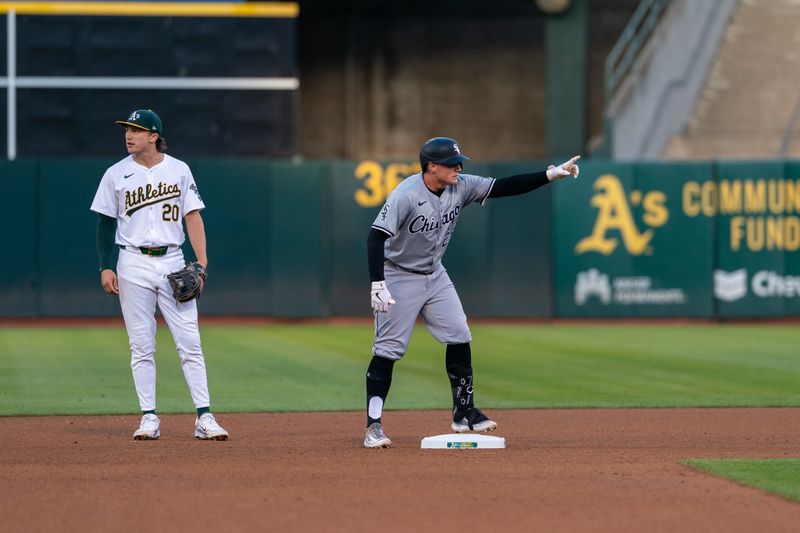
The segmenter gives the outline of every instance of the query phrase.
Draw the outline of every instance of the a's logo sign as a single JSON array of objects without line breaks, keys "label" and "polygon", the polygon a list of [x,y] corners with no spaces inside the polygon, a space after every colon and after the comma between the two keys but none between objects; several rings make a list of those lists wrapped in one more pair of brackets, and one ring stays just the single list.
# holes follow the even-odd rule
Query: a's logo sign
[{"label": "a's logo sign", "polygon": [[720,300],[727,302],[732,302],[744,298],[747,294],[747,270],[743,268],[732,272],[728,272],[723,270],[715,270],[714,275],[714,296]]},{"label": "a's logo sign", "polygon": [[[599,210],[591,235],[582,239],[575,247],[575,252],[579,255],[588,252],[598,252],[604,255],[610,255],[618,246],[618,239],[607,234],[616,230],[621,237],[627,251],[634,256],[653,253],[649,244],[654,234],[653,228],[664,226],[670,215],[664,204],[666,199],[665,194],[660,191],[652,191],[645,194],[635,189],[627,198],[621,182],[615,175],[606,174],[596,179],[593,188],[597,191],[590,201],[591,205]],[[642,220],[649,227],[641,233],[636,224],[631,208],[641,206],[644,212]]]},{"label": "a's logo sign", "polygon": [[596,269],[592,268],[585,272],[581,272],[577,274],[576,283],[574,289],[574,297],[576,305],[584,305],[590,296],[597,296],[603,304],[608,305],[611,301],[611,286],[608,274],[602,274]]},{"label": "a's logo sign", "polygon": [[140,114],[139,113],[134,111],[129,117],[128,120],[129,122],[133,122],[139,119],[140,118]]}]

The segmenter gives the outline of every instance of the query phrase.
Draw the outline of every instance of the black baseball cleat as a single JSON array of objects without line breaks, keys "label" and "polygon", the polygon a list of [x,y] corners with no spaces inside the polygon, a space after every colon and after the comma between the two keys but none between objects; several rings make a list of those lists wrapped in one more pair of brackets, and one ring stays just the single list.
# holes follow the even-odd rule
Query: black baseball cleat
[{"label": "black baseball cleat", "polygon": [[471,407],[465,411],[456,412],[451,426],[452,430],[457,433],[463,433],[471,431],[476,432],[487,432],[494,431],[497,427],[497,423],[488,417],[478,409],[474,407]]}]

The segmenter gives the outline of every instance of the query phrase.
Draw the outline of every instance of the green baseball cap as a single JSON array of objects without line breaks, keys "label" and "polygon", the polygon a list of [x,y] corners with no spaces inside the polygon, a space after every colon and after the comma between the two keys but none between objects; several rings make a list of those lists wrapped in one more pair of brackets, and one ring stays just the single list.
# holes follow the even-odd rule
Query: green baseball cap
[{"label": "green baseball cap", "polygon": [[132,112],[126,120],[119,120],[114,123],[123,126],[131,126],[154,133],[157,133],[161,136],[163,136],[163,129],[161,119],[154,111],[147,109],[140,109]]}]

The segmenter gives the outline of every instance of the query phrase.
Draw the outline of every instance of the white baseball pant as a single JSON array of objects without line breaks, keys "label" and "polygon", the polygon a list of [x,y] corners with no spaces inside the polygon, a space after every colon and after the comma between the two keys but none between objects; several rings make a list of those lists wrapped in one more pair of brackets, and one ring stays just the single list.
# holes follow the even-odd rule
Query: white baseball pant
[{"label": "white baseball pant", "polygon": [[130,343],[132,372],[140,406],[143,411],[156,409],[156,390],[155,339],[157,326],[155,317],[156,303],[161,311],[172,334],[181,363],[184,376],[195,408],[210,406],[206,369],[199,332],[197,305],[195,300],[185,303],[178,303],[174,298],[166,275],[185,266],[184,258],[180,248],[171,247],[166,255],[157,257],[126,249],[120,251],[117,269],[121,307]]}]

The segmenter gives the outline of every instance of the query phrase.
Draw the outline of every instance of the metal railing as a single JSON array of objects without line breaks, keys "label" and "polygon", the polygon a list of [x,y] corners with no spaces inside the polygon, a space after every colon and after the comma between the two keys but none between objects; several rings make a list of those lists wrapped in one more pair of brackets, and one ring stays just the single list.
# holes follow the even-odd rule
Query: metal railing
[{"label": "metal railing", "polygon": [[606,59],[604,70],[606,103],[609,101],[621,82],[629,73],[640,51],[651,35],[666,7],[670,4],[671,0],[642,0]]}]

